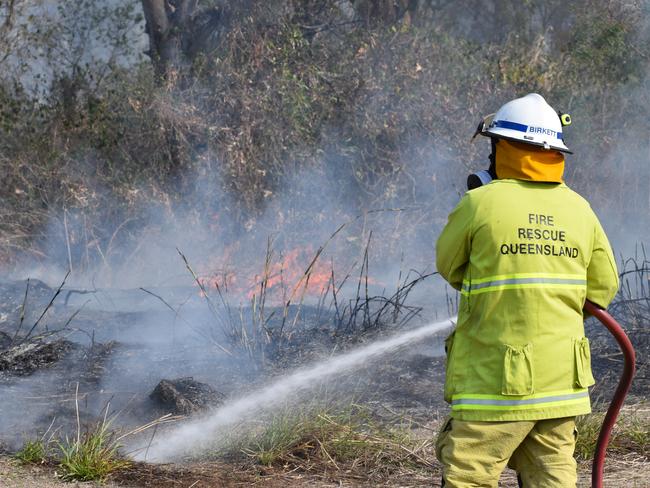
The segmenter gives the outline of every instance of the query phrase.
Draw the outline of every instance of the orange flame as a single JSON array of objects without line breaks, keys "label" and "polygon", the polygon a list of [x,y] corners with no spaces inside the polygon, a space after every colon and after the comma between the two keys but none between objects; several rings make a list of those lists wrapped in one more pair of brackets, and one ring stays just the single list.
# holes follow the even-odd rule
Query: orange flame
[{"label": "orange flame", "polygon": [[275,301],[283,301],[304,295],[311,296],[321,296],[331,283],[332,271],[331,267],[317,259],[317,252],[310,246],[295,248],[281,255],[279,260],[274,261],[267,256],[267,261],[262,272],[253,272],[246,266],[239,266],[237,271],[232,271],[226,263],[234,261],[231,257],[234,253],[232,248],[226,249],[222,254],[220,258],[221,263],[213,263],[210,268],[220,270],[199,277],[199,281],[204,288],[218,288],[221,292],[233,293],[244,296],[251,301],[256,295],[259,299],[263,294],[265,299]]}]

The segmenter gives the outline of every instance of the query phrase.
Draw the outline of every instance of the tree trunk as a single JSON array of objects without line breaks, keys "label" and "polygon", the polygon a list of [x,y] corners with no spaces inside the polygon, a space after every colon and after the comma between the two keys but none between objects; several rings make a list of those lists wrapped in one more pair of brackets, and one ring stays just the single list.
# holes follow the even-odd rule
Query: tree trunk
[{"label": "tree trunk", "polygon": [[375,24],[392,24],[406,18],[408,23],[419,7],[419,0],[356,0],[353,3],[359,17],[364,23],[367,26]]},{"label": "tree trunk", "polygon": [[149,37],[150,50],[146,53],[150,56],[157,76],[161,82],[175,75],[184,60],[183,46],[187,43],[185,38],[192,35],[191,29],[187,29],[196,11],[198,0],[141,0],[146,22],[146,31]]},{"label": "tree trunk", "polygon": [[[195,37],[207,35],[204,31],[192,28],[192,23],[197,12],[198,0],[141,0],[146,23],[146,29],[149,39],[149,49],[147,53],[151,60],[158,83],[172,85],[177,88],[183,89],[190,75],[189,70],[189,65],[193,56],[197,54],[192,42]],[[170,159],[174,168],[182,167],[187,155],[187,149],[182,136],[173,121],[167,120],[163,124]]]}]

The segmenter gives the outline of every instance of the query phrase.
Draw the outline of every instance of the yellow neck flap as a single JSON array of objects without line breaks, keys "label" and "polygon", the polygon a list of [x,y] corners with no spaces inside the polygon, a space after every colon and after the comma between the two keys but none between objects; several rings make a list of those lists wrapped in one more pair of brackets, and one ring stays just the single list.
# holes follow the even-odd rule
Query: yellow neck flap
[{"label": "yellow neck flap", "polygon": [[561,182],[564,170],[564,156],[561,152],[554,150],[548,150],[528,144],[508,141],[500,138],[496,144],[496,171],[498,179],[514,179],[544,182]]}]

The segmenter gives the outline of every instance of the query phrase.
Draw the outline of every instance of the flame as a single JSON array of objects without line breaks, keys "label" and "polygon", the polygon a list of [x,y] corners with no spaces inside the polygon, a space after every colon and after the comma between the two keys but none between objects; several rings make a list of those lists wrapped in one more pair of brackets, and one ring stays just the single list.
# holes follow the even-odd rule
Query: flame
[{"label": "flame", "polygon": [[237,258],[236,245],[225,249],[216,261],[209,266],[213,271],[199,276],[199,282],[204,289],[217,289],[221,292],[232,293],[245,297],[250,300],[256,297],[279,302],[297,298],[304,295],[318,297],[322,295],[331,284],[333,271],[332,266],[320,261],[320,252],[315,250],[312,246],[299,246],[279,255],[279,259],[275,260],[272,254],[266,256],[266,262],[256,267],[249,265],[239,265],[235,271],[230,263],[243,261]]}]

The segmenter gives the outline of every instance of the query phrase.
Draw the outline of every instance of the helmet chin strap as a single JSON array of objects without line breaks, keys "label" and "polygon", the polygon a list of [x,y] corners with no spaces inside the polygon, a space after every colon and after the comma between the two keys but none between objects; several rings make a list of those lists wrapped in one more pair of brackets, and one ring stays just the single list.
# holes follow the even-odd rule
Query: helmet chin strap
[{"label": "helmet chin strap", "polygon": [[488,170],[482,170],[469,175],[467,179],[467,185],[468,191],[484,185],[497,178],[495,157],[496,153],[496,139],[491,137],[491,153],[489,156],[490,165]]},{"label": "helmet chin strap", "polygon": [[496,170],[496,139],[491,137],[491,153],[488,158],[490,162],[490,166],[487,170],[493,180],[498,178]]}]

